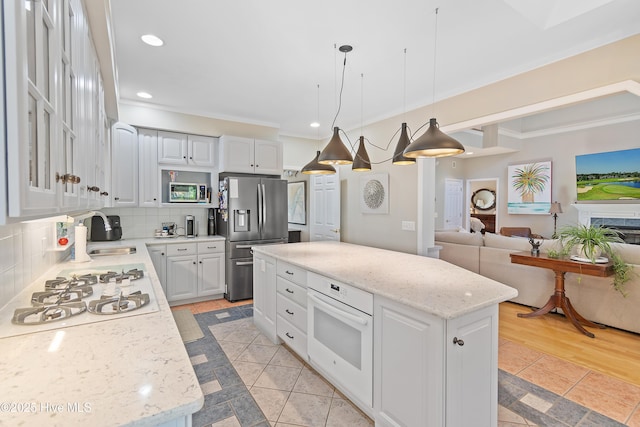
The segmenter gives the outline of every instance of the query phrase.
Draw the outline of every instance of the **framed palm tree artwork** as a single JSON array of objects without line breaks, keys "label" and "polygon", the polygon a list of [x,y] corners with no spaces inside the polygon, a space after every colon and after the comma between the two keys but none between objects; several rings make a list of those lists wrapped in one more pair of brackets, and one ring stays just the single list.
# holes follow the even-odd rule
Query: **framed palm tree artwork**
[{"label": "framed palm tree artwork", "polygon": [[508,214],[540,214],[548,215],[551,204],[551,161],[541,161],[532,163],[518,164],[508,166]]}]

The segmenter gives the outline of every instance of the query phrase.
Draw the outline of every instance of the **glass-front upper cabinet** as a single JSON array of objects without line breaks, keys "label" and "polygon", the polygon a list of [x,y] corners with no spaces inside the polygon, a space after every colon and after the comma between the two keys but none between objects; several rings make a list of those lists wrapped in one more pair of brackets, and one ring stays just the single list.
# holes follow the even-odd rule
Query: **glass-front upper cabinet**
[{"label": "glass-front upper cabinet", "polygon": [[104,111],[104,97],[99,95],[100,67],[90,35],[90,30],[81,0],[3,0],[3,38],[5,46],[5,74],[7,195],[9,217],[28,218],[87,208],[100,208],[104,203],[104,195],[101,199],[97,194],[104,174],[105,140],[104,125],[99,119],[98,111]]}]

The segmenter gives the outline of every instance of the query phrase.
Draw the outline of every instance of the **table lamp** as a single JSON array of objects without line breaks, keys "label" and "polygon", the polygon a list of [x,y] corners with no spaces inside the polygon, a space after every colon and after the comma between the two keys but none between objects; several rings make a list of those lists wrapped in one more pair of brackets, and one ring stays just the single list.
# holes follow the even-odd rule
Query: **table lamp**
[{"label": "table lamp", "polygon": [[553,215],[554,219],[554,231],[552,237],[553,239],[557,238],[557,234],[556,230],[558,213],[563,213],[561,205],[559,202],[552,202],[550,208],[549,213]]}]

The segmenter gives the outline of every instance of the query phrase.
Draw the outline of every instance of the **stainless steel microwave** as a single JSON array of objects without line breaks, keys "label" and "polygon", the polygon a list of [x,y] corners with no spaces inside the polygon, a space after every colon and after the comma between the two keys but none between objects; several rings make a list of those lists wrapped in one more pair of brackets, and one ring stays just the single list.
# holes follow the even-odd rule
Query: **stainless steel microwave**
[{"label": "stainless steel microwave", "polygon": [[207,195],[207,184],[169,182],[169,203],[191,203],[208,202]]}]

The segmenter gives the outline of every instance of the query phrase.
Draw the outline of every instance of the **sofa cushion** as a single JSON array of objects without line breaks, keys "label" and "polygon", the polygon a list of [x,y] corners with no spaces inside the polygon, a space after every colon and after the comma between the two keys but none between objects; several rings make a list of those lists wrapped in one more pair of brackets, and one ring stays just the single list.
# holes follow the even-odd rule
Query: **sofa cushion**
[{"label": "sofa cushion", "polygon": [[463,233],[455,231],[436,231],[434,238],[435,241],[479,246],[483,246],[483,239],[482,234],[478,233]]},{"label": "sofa cushion", "polygon": [[612,249],[620,255],[624,261],[630,264],[640,265],[640,245],[622,244],[615,243],[611,245]]},{"label": "sofa cushion", "polygon": [[[486,247],[489,247],[519,251],[530,251],[532,248],[528,238],[522,237],[510,237],[489,233],[485,233],[484,238],[484,243]],[[558,250],[560,246],[558,240],[548,239],[535,239],[536,242],[542,240],[542,244],[540,247],[541,252],[547,252],[551,249]]]}]

